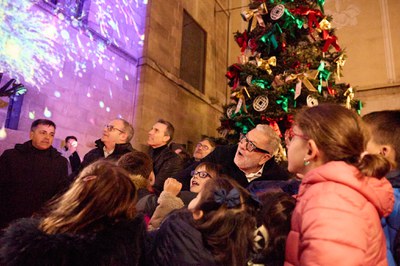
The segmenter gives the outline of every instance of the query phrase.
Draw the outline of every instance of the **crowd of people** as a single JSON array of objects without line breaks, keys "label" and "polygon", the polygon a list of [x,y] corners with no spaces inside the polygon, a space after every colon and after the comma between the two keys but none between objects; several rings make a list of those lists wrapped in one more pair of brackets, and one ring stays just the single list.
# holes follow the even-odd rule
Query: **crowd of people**
[{"label": "crowd of people", "polygon": [[285,144],[287,151],[287,169],[275,160],[282,143],[274,129],[268,125],[260,124],[240,136],[237,144],[218,145],[212,138],[202,138],[196,145],[192,156],[183,146],[172,143],[175,127],[169,122],[160,118],[148,132],[149,153],[135,150],[130,143],[135,131],[130,123],[119,118],[104,126],[101,138],[95,141],[96,147],[80,158],[77,149],[77,137],[71,136],[65,137],[65,146],[60,153],[52,145],[56,129],[55,123],[46,119],[34,120],[30,132],[30,140],[4,152],[0,157],[0,265],[279,265],[399,265],[400,254],[400,110],[373,112],[362,117],[340,105],[322,104],[317,106],[304,108],[296,113],[292,127],[285,134]]}]

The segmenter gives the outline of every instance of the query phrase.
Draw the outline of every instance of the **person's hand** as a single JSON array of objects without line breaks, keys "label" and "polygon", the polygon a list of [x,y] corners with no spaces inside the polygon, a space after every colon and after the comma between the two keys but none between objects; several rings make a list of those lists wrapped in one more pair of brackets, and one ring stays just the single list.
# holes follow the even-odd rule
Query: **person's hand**
[{"label": "person's hand", "polygon": [[168,192],[175,196],[177,196],[180,191],[181,191],[182,185],[180,182],[173,178],[167,178],[164,184],[164,191]]}]

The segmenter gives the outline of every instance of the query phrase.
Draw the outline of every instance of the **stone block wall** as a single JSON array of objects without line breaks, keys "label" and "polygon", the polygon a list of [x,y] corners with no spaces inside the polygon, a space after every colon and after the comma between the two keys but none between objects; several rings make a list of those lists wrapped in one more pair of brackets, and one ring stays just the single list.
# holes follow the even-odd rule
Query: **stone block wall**
[{"label": "stone block wall", "polygon": [[[231,35],[228,31],[229,17],[220,10],[228,8],[229,1],[211,1],[164,0],[166,1],[150,1],[149,6],[149,16],[146,31],[148,38],[145,43],[143,59],[139,62],[138,71],[140,79],[138,79],[138,101],[135,107],[135,124],[137,130],[133,142],[135,147],[144,150],[148,131],[158,118],[163,118],[173,123],[175,127],[175,142],[186,144],[199,142],[201,135],[218,136],[219,118],[222,111],[222,105],[226,103],[227,95],[227,81],[225,77],[228,51],[227,44]],[[181,49],[182,29],[183,13],[185,9],[207,33],[205,88],[203,94],[179,78]]]}]

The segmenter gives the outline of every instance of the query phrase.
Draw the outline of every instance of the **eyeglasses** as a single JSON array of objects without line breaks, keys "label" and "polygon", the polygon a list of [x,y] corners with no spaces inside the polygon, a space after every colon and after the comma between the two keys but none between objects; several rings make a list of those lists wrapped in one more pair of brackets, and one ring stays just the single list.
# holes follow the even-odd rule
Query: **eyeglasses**
[{"label": "eyeglasses", "polygon": [[197,175],[198,176],[201,178],[208,178],[206,177],[212,178],[211,175],[204,171],[197,171],[193,170],[192,172],[191,170],[191,176],[193,177]]},{"label": "eyeglasses", "polygon": [[121,133],[125,133],[125,132],[117,128],[112,125],[107,125],[103,126],[108,129],[107,130],[111,132],[112,131],[116,130],[120,132]]},{"label": "eyeglasses", "polygon": [[309,140],[310,139],[306,136],[302,134],[295,133],[293,129],[294,128],[291,128],[285,132],[285,142],[287,146],[290,144],[294,137],[296,137],[296,136],[305,140]]},{"label": "eyeglasses", "polygon": [[270,152],[266,150],[259,148],[251,141],[249,140],[245,134],[240,133],[240,138],[239,140],[241,144],[244,139],[246,142],[246,149],[250,152],[256,151],[259,152],[270,154]]},{"label": "eyeglasses", "polygon": [[210,148],[206,145],[202,145],[201,143],[198,143],[196,146],[196,148],[202,148],[203,150],[207,150]]}]

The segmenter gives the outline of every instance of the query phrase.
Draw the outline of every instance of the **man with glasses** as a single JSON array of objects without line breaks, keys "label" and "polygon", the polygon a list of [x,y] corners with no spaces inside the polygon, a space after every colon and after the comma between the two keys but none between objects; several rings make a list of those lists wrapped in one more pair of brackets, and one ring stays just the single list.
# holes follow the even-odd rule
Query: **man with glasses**
[{"label": "man with glasses", "polygon": [[[279,180],[287,180],[289,176],[288,172],[280,167],[274,160],[274,156],[278,151],[280,143],[280,138],[272,128],[267,125],[260,124],[246,134],[242,134],[238,145],[229,145],[219,146],[211,153],[200,161],[203,162],[210,162],[221,165],[224,171],[241,185],[246,188],[252,181]],[[190,177],[186,174],[190,169],[187,168],[184,174],[182,172],[178,174],[178,180],[185,184]],[[195,163],[192,170],[196,167]]]},{"label": "man with glasses", "polygon": [[205,157],[213,151],[215,150],[216,144],[212,139],[205,137],[196,145],[193,155],[193,157],[195,161],[199,161]]},{"label": "man with glasses", "polygon": [[132,125],[125,120],[120,118],[118,118],[105,125],[103,128],[102,137],[95,141],[96,147],[88,152],[84,157],[81,165],[81,169],[94,162],[100,159],[114,160],[118,160],[121,156],[129,152],[134,151],[134,149],[130,143],[131,139],[133,138],[134,132]]}]

